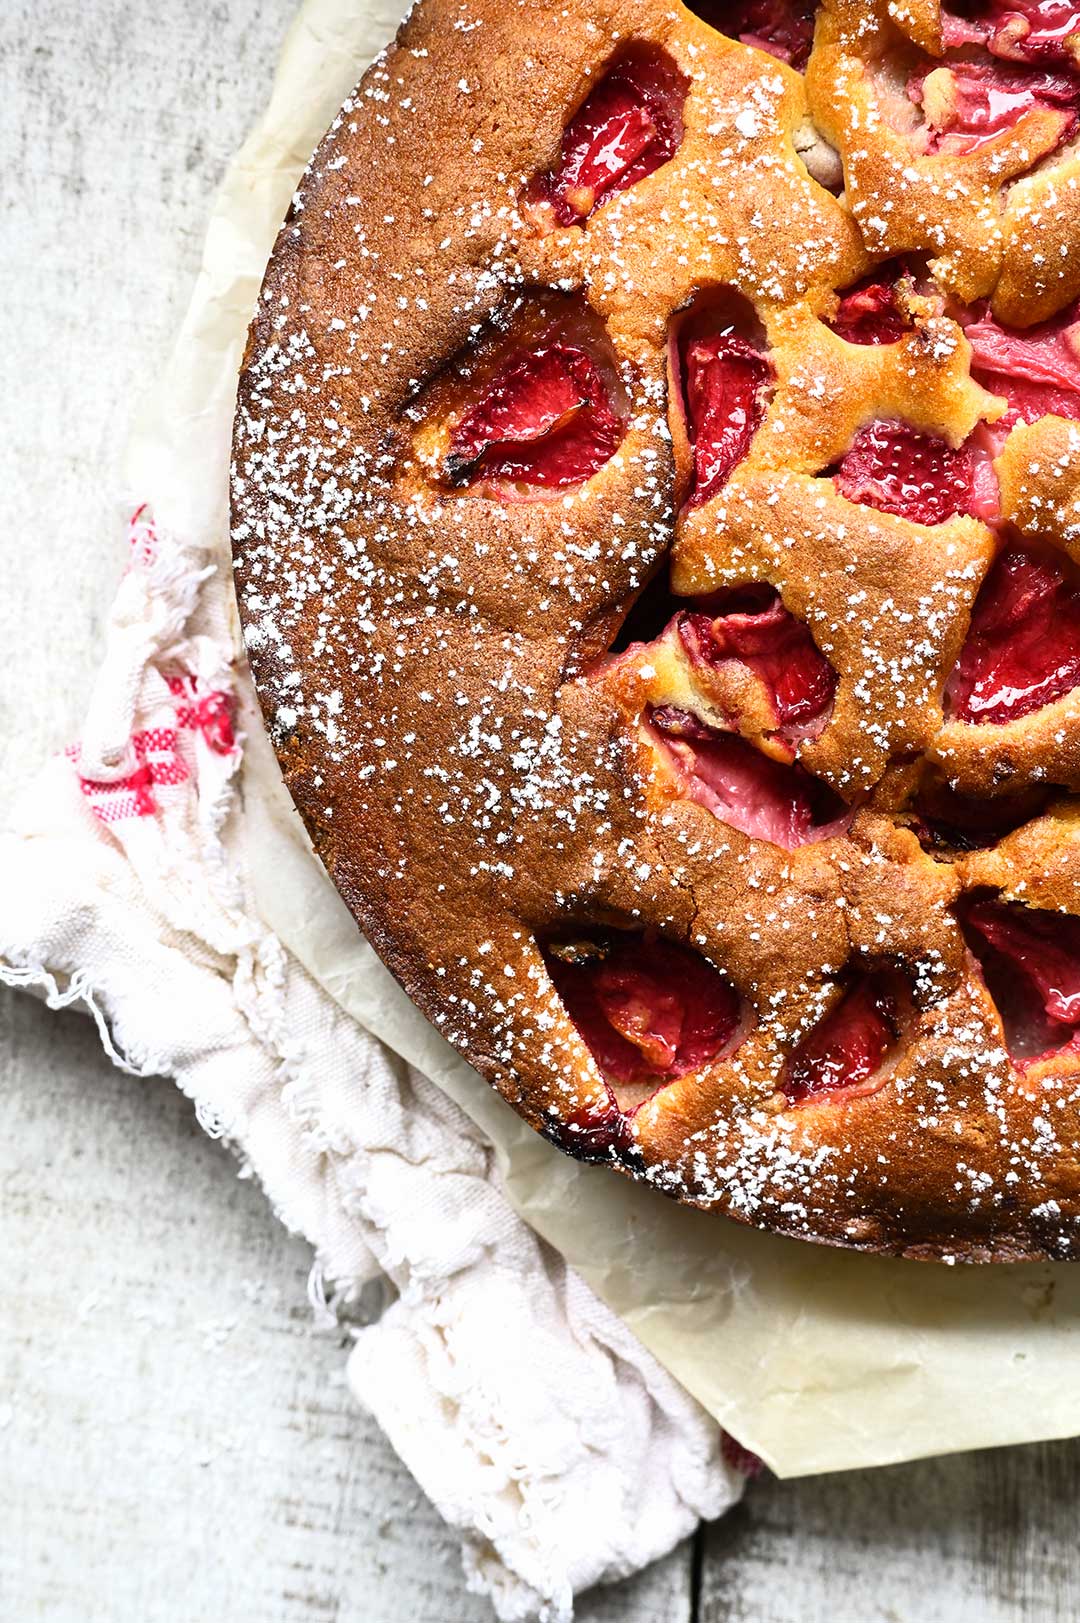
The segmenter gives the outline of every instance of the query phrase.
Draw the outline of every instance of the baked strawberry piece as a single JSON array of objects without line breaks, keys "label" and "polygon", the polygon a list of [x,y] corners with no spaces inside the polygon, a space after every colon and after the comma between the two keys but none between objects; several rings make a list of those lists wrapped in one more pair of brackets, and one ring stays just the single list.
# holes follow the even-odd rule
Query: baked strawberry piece
[{"label": "baked strawberry piece", "polygon": [[719,820],[749,836],[789,850],[841,833],[850,818],[849,809],[837,794],[798,763],[786,764],[766,755],[738,733],[714,729],[693,714],[669,705],[649,710],[645,724],[655,745],[677,779],[680,796],[707,807]]},{"label": "baked strawberry piece", "polygon": [[740,999],[730,982],[694,951],[652,935],[613,932],[548,943],[544,957],[553,985],[606,1080],[612,1084],[646,1084],[655,1089],[711,1063],[731,1044],[740,1022]]},{"label": "baked strawberry piece", "polygon": [[980,964],[988,990],[1000,1014],[1010,1056],[1022,1066],[1080,1042],[1080,918],[984,896],[966,900],[958,912],[967,943]]},{"label": "baked strawberry piece", "polygon": [[899,296],[899,283],[911,279],[901,261],[891,261],[878,267],[841,296],[835,315],[828,324],[835,333],[847,342],[859,345],[874,346],[896,343],[912,330],[913,323]]},{"label": "baked strawberry piece", "polygon": [[902,422],[878,420],[863,427],[833,474],[837,490],[849,501],[861,503],[922,525],[937,525],[958,514],[967,514],[993,523],[999,513],[999,494],[989,449],[976,435],[955,449],[945,441]]},{"label": "baked strawberry piece", "polygon": [[931,63],[908,82],[908,96],[921,110],[925,124],[919,133],[921,149],[930,154],[962,155],[974,152],[999,135],[1014,128],[1022,117],[1035,110],[1051,116],[1035,156],[1045,155],[1069,139],[1075,130],[1080,99],[1080,79],[1069,73],[1009,65],[996,61],[954,60],[945,65]]},{"label": "baked strawberry piece", "polygon": [[613,456],[623,437],[625,426],[597,360],[575,344],[554,337],[533,349],[512,352],[452,427],[444,471],[448,481],[457,487],[483,482],[558,490],[586,482]]},{"label": "baked strawberry piece", "polygon": [[804,69],[812,48],[816,7],[815,0],[741,0],[694,0],[689,8],[711,26],[742,43],[762,50],[800,71]]},{"label": "baked strawberry piece", "polygon": [[718,493],[748,452],[754,436],[765,416],[776,374],[765,350],[764,332],[748,302],[730,290],[721,290],[675,321],[668,349],[672,388],[671,407],[676,416],[677,430],[684,434],[692,451],[692,473],[687,506],[699,507]]},{"label": "baked strawberry piece", "polygon": [[1069,0],[977,0],[977,3],[941,8],[942,44],[947,49],[981,45],[998,58],[1019,62],[1060,64],[1074,67],[1080,59],[1080,7]]},{"label": "baked strawberry piece", "polygon": [[1048,552],[1038,554],[1013,541],[996,561],[976,598],[966,642],[946,690],[946,714],[960,721],[1001,725],[1018,720],[1066,695],[1080,682],[1080,585],[1065,560]]},{"label": "baked strawberry piece", "polygon": [[1007,328],[996,321],[986,304],[970,314],[962,312],[958,315],[972,350],[971,375],[987,390],[1008,400],[1009,411],[993,425],[993,434],[1002,436],[1018,422],[1031,423],[1048,414],[1080,420],[1080,314],[1075,304],[1051,320],[1026,329]]},{"label": "baked strawberry piece", "polygon": [[897,1004],[890,976],[861,974],[843,996],[796,1047],[785,1064],[780,1087],[792,1105],[836,1094],[859,1095],[874,1091],[883,1084],[881,1068],[898,1038]]},{"label": "baked strawberry piece", "polygon": [[695,667],[715,672],[730,662],[745,667],[762,683],[774,711],[776,733],[789,742],[818,735],[824,725],[836,690],[836,673],[815,644],[807,626],[788,611],[773,587],[747,587],[681,615],[677,621],[680,640]]},{"label": "baked strawberry piece", "polygon": [[696,507],[711,499],[726,483],[735,467],[746,457],[754,435],[765,415],[772,372],[771,364],[746,341],[732,334],[694,340],[686,349],[684,363],[686,413],[694,455],[694,481],[689,504]]},{"label": "baked strawberry piece", "polygon": [[689,83],[667,53],[654,46],[634,45],[614,62],[575,114],[564,132],[559,163],[554,169],[535,178],[526,191],[525,203],[532,210],[548,206],[559,226],[580,225],[608,199],[646,177],[675,155],[683,136],[683,108]]}]

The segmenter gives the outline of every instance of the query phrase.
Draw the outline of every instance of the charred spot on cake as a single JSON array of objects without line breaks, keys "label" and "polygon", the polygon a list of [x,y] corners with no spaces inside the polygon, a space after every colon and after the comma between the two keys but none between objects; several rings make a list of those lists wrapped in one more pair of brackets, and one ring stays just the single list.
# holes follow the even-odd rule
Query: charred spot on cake
[{"label": "charred spot on cake", "polygon": [[579,1133],[590,1133],[589,1144],[603,1140],[605,1152],[619,1143],[624,1119],[667,1084],[704,1069],[733,1050],[743,1024],[742,1002],[732,983],[699,953],[650,931],[590,930],[548,940],[541,945],[549,977],[566,1011],[601,1072],[610,1095],[605,1106],[598,1108],[595,1121],[577,1124]]},{"label": "charred spot on cake", "polygon": [[674,706],[649,707],[642,722],[644,733],[673,779],[679,797],[706,807],[718,820],[754,839],[762,840],[789,851],[845,832],[853,812],[835,791],[797,762],[787,763],[767,755],[738,733],[713,727],[691,712]]},{"label": "charred spot on cake", "polygon": [[558,165],[530,181],[523,196],[524,208],[541,228],[554,224],[562,227],[581,225],[604,203],[654,172],[674,156],[683,138],[683,110],[690,82],[665,50],[644,41],[628,46],[609,67],[564,128]]},{"label": "charred spot on cake", "polygon": [[951,5],[941,9],[941,38],[945,50],[983,47],[994,56],[1007,61],[1074,68],[1080,64],[1080,7],[1071,0],[954,0]]},{"label": "charred spot on cake", "polygon": [[863,970],[853,970],[836,1001],[789,1055],[781,1075],[781,1091],[790,1105],[867,1096],[880,1090],[887,1080],[886,1063],[899,1042],[901,1031],[901,1011],[907,998],[901,976],[890,968]]},{"label": "charred spot on cake", "polygon": [[447,368],[437,386],[434,412],[419,408],[419,416],[428,418],[435,451],[420,454],[420,462],[435,462],[439,478],[449,488],[487,494],[503,501],[539,499],[585,484],[612,459],[624,439],[630,414],[627,390],[602,323],[576,299],[522,300]]},{"label": "charred spot on cake", "polygon": [[847,499],[922,525],[935,526],[963,513],[992,524],[1000,513],[1000,497],[989,444],[979,431],[955,449],[945,439],[923,432],[904,421],[878,419],[860,428],[847,454],[823,476],[832,478],[839,493]]},{"label": "charred spot on cake", "polygon": [[687,9],[717,31],[745,45],[762,50],[800,72],[804,71],[812,49],[817,0],[686,0]]},{"label": "charred spot on cake", "polygon": [[563,1119],[551,1115],[545,1120],[541,1130],[544,1137],[565,1153],[585,1164],[598,1164],[620,1159],[628,1147],[628,1119],[608,1090],[602,1099],[591,1105],[584,1106]]},{"label": "charred spot on cake", "polygon": [[1060,554],[1013,538],[996,560],[975,599],[967,637],[945,691],[945,717],[967,723],[1002,725],[1022,718],[1064,697],[1080,683],[1080,571]]},{"label": "charred spot on cake", "polygon": [[1002,900],[991,891],[977,891],[963,898],[955,913],[968,946],[979,965],[984,983],[1000,1017],[1008,1053],[1019,1069],[1080,1045],[1080,917]]},{"label": "charred spot on cake", "polygon": [[1040,784],[1014,792],[991,797],[966,795],[953,788],[945,777],[934,771],[927,771],[910,803],[911,824],[924,850],[930,855],[947,859],[967,852],[991,848],[1008,835],[1041,815],[1055,791],[1053,786]]},{"label": "charred spot on cake", "polygon": [[971,373],[976,382],[989,392],[1008,400],[1008,412],[992,426],[992,432],[1000,441],[1018,423],[1031,423],[1049,414],[1080,421],[1080,306],[1074,304],[1052,319],[1026,329],[1009,328],[996,321],[985,302],[969,310],[959,309],[955,314],[971,347]]},{"label": "charred spot on cake", "polygon": [[755,433],[766,415],[776,375],[767,351],[765,330],[749,300],[730,287],[717,287],[698,294],[690,306],[674,318],[669,329],[669,419],[686,507],[702,506],[719,492],[748,453]]}]

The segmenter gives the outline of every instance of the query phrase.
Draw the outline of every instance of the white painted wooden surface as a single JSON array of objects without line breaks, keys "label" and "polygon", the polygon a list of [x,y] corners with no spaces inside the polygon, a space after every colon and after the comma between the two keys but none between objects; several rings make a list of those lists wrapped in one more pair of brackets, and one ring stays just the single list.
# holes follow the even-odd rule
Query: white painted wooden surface
[{"label": "white painted wooden surface", "polygon": [[[90,1023],[6,994],[0,1000],[0,1616],[16,1623],[179,1623],[228,1617],[239,1623],[484,1623],[489,1609],[463,1591],[454,1543],[342,1384],[341,1335],[313,1332],[306,1300],[308,1249],[279,1230],[259,1193],[198,1130],[188,1106],[166,1082],[136,1083],[106,1065]],[[3,156],[4,433],[0,436],[0,486],[7,564],[0,606],[0,812],[15,781],[67,738],[95,662],[98,632],[124,551],[113,469],[142,382],[165,352],[193,279],[209,194],[264,97],[292,0],[4,0],[0,8],[0,150]],[[1070,1623],[1080,1615],[1080,1564],[1076,1534],[1080,1447],[1064,1444],[795,1484],[757,1483],[740,1511],[637,1580],[582,1602],[585,1623]]]}]

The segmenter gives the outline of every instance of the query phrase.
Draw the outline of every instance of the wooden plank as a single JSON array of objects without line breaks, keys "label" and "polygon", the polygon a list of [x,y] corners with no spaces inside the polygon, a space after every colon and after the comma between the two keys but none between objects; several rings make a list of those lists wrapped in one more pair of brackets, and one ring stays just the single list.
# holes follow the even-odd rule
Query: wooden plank
[{"label": "wooden plank", "polygon": [[[345,1336],[314,1332],[306,1296],[310,1249],[285,1235],[225,1150],[203,1137],[185,1100],[166,1082],[135,1083],[103,1061],[91,1023],[73,1014],[51,1015],[25,997],[0,993],[0,1174],[4,1235],[0,1272],[3,1371],[0,1584],[5,1616],[82,1623],[139,1617],[141,1623],[184,1623],[192,1617],[256,1616],[268,1623],[371,1623],[481,1623],[492,1615],[486,1603],[465,1593],[455,1540],[422,1496],[371,1420],[358,1410],[343,1382]],[[680,1623],[691,1615],[685,1550],[636,1580],[586,1598],[579,1613],[585,1623]]]},{"label": "wooden plank", "polygon": [[25,997],[0,998],[0,1187],[3,1191],[3,1520],[0,1581],[5,1617],[176,1623],[195,1617],[259,1617],[267,1623],[309,1623],[315,1619],[482,1623],[490,1610],[463,1590],[456,1542],[344,1386],[345,1336],[314,1332],[305,1291],[311,1251],[277,1226],[255,1184],[239,1178],[232,1156],[203,1136],[187,1103],[168,1082],[141,1084],[113,1070],[100,1055],[91,1023],[75,1015],[51,1015]]},{"label": "wooden plank", "polygon": [[974,1453],[890,1468],[787,1482],[766,1478],[751,1486],[743,1506],[706,1532],[698,1619],[702,1623],[976,1623],[1073,1623],[1080,1614],[1080,1563],[1075,1526],[1080,1470],[1080,1441]]},{"label": "wooden plank", "polygon": [[655,1563],[638,1576],[618,1584],[595,1589],[580,1598],[575,1611],[576,1623],[691,1623],[693,1608],[691,1589],[692,1569],[692,1540],[687,1540],[665,1559]]},{"label": "wooden plank", "polygon": [[[84,1623],[139,1617],[141,1623],[186,1623],[191,1617],[258,1616],[265,1623],[484,1623],[491,1609],[464,1589],[456,1543],[370,1419],[358,1409],[343,1383],[346,1336],[314,1331],[305,1292],[311,1251],[279,1229],[254,1183],[239,1178],[232,1157],[202,1135],[189,1105],[168,1082],[139,1083],[113,1070],[101,1056],[92,1023],[74,1014],[52,1015],[26,997],[0,990],[0,1198],[4,1237],[0,1260],[2,1393],[0,1589],[5,1617]],[[689,1554],[686,1546],[639,1578],[582,1599],[581,1623],[689,1623]]]}]

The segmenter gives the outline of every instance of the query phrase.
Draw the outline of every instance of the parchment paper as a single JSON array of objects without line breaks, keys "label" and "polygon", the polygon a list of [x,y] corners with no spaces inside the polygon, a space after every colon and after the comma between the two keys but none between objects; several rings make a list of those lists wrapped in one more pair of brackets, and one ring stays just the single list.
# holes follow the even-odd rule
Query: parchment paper
[{"label": "parchment paper", "polygon": [[[983,1446],[1080,1433],[1080,1380],[1075,1379],[1080,1313],[1080,1269],[1070,1265],[970,1268],[896,1262],[840,1253],[743,1230],[723,1219],[683,1209],[600,1168],[582,1168],[536,1137],[427,1024],[366,945],[310,849],[284,788],[252,699],[249,704],[246,779],[250,855],[261,908],[268,922],[347,1010],[440,1084],[492,1136],[509,1199],[728,1430],[784,1476],[862,1466]],[[152,501],[157,520],[215,549],[227,569],[226,479],[235,382],[246,327],[277,228],[307,156],[371,57],[394,32],[401,0],[306,0],[285,44],[269,110],[230,170],[210,223],[204,267],[175,351],[133,438],[127,468],[133,494]]]}]

